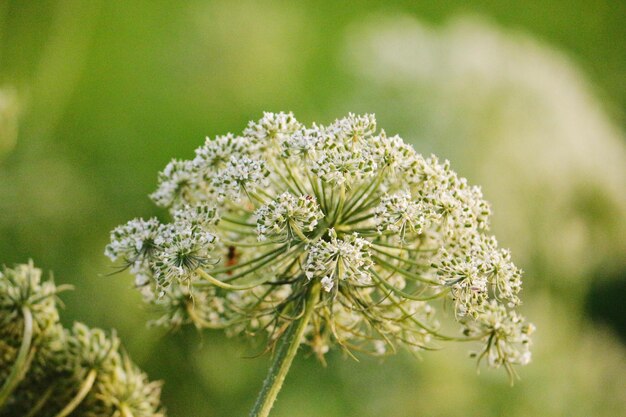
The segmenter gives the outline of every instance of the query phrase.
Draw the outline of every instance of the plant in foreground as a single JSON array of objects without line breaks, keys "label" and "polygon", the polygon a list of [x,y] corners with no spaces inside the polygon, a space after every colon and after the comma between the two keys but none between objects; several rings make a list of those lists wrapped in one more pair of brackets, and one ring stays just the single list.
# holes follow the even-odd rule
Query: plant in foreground
[{"label": "plant in foreground", "polygon": [[55,285],[52,280],[41,281],[41,271],[30,264],[17,265],[14,269],[4,268],[0,275],[0,416],[51,417],[164,417],[159,402],[161,383],[148,381],[147,377],[120,349],[120,341],[114,334],[108,335],[100,329],[91,329],[80,323],[75,323],[71,329],[64,329],[59,321],[57,294],[69,287]]},{"label": "plant in foreground", "polygon": [[[265,113],[261,120],[250,123],[240,136],[230,134],[206,140],[192,160],[172,160],[160,174],[158,188],[151,197],[160,206],[168,208],[174,220],[166,225],[155,219],[135,219],[113,230],[105,255],[129,268],[147,301],[163,309],[157,323],[173,326],[191,323],[200,328],[225,329],[228,334],[264,335],[274,352],[273,362],[251,416],[267,416],[300,344],[306,344],[322,360],[332,344],[350,354],[360,351],[382,356],[401,345],[416,353],[448,340],[481,342],[482,347],[472,355],[494,367],[503,367],[513,376],[513,365],[530,362],[529,337],[533,329],[513,308],[520,304],[521,272],[511,261],[509,251],[499,248],[495,238],[487,234],[490,209],[479,188],[470,185],[436,157],[423,158],[400,138],[377,130],[374,115],[350,115],[327,126],[300,124],[291,113]],[[463,336],[448,336],[441,328],[434,306],[449,304]]]}]

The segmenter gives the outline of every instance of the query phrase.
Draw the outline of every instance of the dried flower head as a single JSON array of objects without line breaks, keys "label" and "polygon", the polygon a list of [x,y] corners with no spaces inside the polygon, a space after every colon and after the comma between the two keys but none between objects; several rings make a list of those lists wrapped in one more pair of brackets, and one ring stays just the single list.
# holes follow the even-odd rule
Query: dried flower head
[{"label": "dried flower head", "polygon": [[[265,113],[261,120],[252,123],[238,136],[230,134],[207,140],[192,161],[174,161],[160,174],[158,191],[152,196],[158,204],[171,209],[173,223],[156,226],[153,221],[134,220],[114,230],[106,254],[136,275],[147,301],[161,307],[165,313],[157,322],[177,326],[188,322],[200,327],[226,329],[229,334],[267,334],[270,343],[289,336],[290,329],[303,322],[302,338],[320,358],[335,344],[348,351],[364,351],[379,356],[402,345],[416,352],[446,340],[481,341],[483,348],[477,356],[495,367],[503,366],[513,374],[512,364],[527,364],[530,328],[512,308],[518,305],[522,273],[511,261],[509,252],[499,248],[494,237],[487,234],[491,209],[479,190],[451,170],[449,162],[420,155],[400,138],[378,131],[374,115],[350,115],[327,126],[304,126],[290,113]],[[444,335],[435,311],[450,301],[461,329],[460,336]]]},{"label": "dried flower head", "polygon": [[0,374],[0,416],[34,416],[123,417],[130,416],[141,417],[164,416],[159,403],[160,383],[148,381],[146,375],[133,364],[125,353],[120,352],[120,340],[114,335],[109,335],[99,329],[91,329],[82,323],[75,323],[71,330],[64,330],[59,322],[57,303],[57,294],[68,287],[56,286],[52,280],[41,281],[41,271],[29,263],[0,271]]}]

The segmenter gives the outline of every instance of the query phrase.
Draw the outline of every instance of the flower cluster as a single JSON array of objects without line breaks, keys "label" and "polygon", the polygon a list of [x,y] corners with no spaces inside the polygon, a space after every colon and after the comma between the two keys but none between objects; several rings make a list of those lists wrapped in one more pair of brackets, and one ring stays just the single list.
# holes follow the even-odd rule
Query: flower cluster
[{"label": "flower cluster", "polygon": [[457,311],[461,316],[466,315],[479,316],[483,312],[484,304],[489,301],[490,296],[500,301],[505,300],[510,307],[515,307],[521,303],[517,294],[521,291],[521,271],[510,261],[510,251],[503,249],[498,249],[495,237],[490,236],[470,234],[439,250],[433,266],[437,270],[441,283],[451,288],[451,292]]},{"label": "flower cluster", "polygon": [[310,232],[314,230],[323,215],[314,197],[310,195],[304,195],[296,197],[287,192],[282,194],[275,200],[261,207],[256,211],[255,216],[257,220],[257,232],[259,240],[263,241],[269,238],[279,241],[293,241],[303,236],[303,232]]},{"label": "flower cluster", "polygon": [[478,336],[487,333],[491,335],[485,348],[478,357],[486,357],[490,366],[505,366],[510,372],[514,372],[510,365],[517,364],[525,365],[530,362],[531,356],[529,349],[530,345],[530,336],[534,331],[534,325],[524,323],[524,319],[517,312],[508,310],[503,306],[492,300],[484,305],[482,321],[468,321],[466,332],[467,336]]},{"label": "flower cluster", "polygon": [[[303,126],[291,113],[265,113],[261,121],[251,122],[241,135],[230,134],[207,140],[191,161],[172,161],[160,175],[158,190],[152,196],[158,205],[168,208],[174,219],[171,225],[137,219],[114,230],[105,254],[133,272],[148,301],[160,307],[165,314],[156,322],[178,326],[189,322],[199,327],[226,329],[229,334],[267,333],[270,342],[277,341],[290,323],[301,319],[306,301],[314,303],[304,339],[320,357],[335,343],[345,349],[382,354],[402,345],[415,350],[430,348],[445,340],[481,341],[490,366],[506,366],[527,363],[530,328],[515,311],[521,286],[521,272],[511,261],[509,252],[498,247],[495,238],[487,234],[491,211],[479,188],[471,185],[435,156],[423,157],[400,138],[378,131],[374,115],[349,115],[328,125]],[[444,304],[451,299],[463,336],[443,335],[435,307]]]},{"label": "flower cluster", "polygon": [[4,269],[0,275],[0,415],[57,416],[68,415],[90,417],[128,416],[143,417],[164,416],[159,400],[161,383],[149,381],[144,373],[132,363],[128,356],[120,351],[120,340],[113,334],[109,335],[99,329],[91,329],[80,323],[75,323],[71,329],[64,329],[60,323],[57,306],[57,294],[67,287],[56,286],[52,280],[41,281],[41,271],[30,263]]},{"label": "flower cluster", "polygon": [[386,230],[397,234],[403,242],[407,232],[421,234],[427,224],[429,216],[435,213],[432,211],[428,212],[425,206],[419,202],[413,200],[409,192],[405,191],[396,193],[392,195],[386,195],[382,197],[380,203],[375,211],[375,220],[377,224],[377,230],[381,233]]},{"label": "flower cluster", "polygon": [[366,285],[371,284],[371,277],[368,270],[372,265],[369,250],[370,245],[369,241],[359,237],[357,233],[346,235],[339,239],[335,230],[331,228],[328,233],[330,240],[320,240],[310,245],[304,268],[306,277],[310,280],[316,278],[320,279],[321,285],[326,292],[330,292],[333,287],[338,288],[334,283],[346,280],[352,281],[352,285]]},{"label": "flower cluster", "polygon": [[122,261],[136,277],[136,285],[148,292],[152,289],[150,282],[152,278],[160,292],[174,280],[181,282],[188,280],[189,276],[201,267],[207,267],[211,265],[216,236],[208,230],[220,221],[215,208],[202,204],[192,206],[186,205],[174,211],[173,216],[175,221],[170,224],[160,224],[156,218],[147,220],[135,219],[115,229],[111,234],[112,243],[107,246],[105,253],[110,259]]}]

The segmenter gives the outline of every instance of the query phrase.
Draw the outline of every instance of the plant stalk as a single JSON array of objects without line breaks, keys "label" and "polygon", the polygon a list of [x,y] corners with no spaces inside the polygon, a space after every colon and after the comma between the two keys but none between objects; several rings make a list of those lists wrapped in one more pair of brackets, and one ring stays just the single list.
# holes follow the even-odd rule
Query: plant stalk
[{"label": "plant stalk", "polygon": [[44,406],[51,396],[53,392],[54,387],[50,386],[35,404],[28,413],[25,417],[33,417],[37,415],[43,408]]},{"label": "plant stalk", "polygon": [[97,376],[97,372],[95,369],[91,369],[88,373],[85,379],[81,385],[78,392],[72,399],[55,417],[65,417],[72,413],[80,404],[84,399],[87,395],[93,386],[95,382]]},{"label": "plant stalk", "polygon": [[128,406],[124,404],[122,404],[120,409],[121,417],[134,417],[132,412]]},{"label": "plant stalk", "polygon": [[311,286],[305,302],[304,311],[303,315],[296,321],[292,323],[281,337],[274,358],[255,404],[250,414],[250,417],[267,417],[280,390],[302,340],[303,335],[315,309],[315,306],[319,298],[320,286],[316,283]]},{"label": "plant stalk", "polygon": [[29,356],[31,360],[33,358],[30,354],[33,334],[33,319],[31,309],[25,306],[21,308],[24,322],[24,328],[22,340],[16,359],[10,374],[0,390],[0,409],[4,404],[24,377],[29,367],[30,363]]}]

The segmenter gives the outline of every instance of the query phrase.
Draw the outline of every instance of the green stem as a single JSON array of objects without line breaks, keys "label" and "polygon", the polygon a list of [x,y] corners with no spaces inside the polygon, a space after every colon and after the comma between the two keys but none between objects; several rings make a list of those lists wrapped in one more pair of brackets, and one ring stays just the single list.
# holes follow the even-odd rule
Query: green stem
[{"label": "green stem", "polygon": [[97,372],[95,369],[91,369],[88,373],[87,376],[81,385],[79,390],[77,394],[72,399],[55,417],[65,417],[72,413],[75,410],[88,394],[96,380]]},{"label": "green stem", "polygon": [[125,404],[122,404],[120,408],[120,412],[122,417],[134,417],[132,412],[129,407]]},{"label": "green stem", "polygon": [[306,190],[304,190],[304,188],[300,186],[300,181],[297,180],[290,167],[289,164],[288,165],[284,159],[283,158],[283,163],[287,172],[289,176],[300,193],[301,195],[305,195],[306,194]]},{"label": "green stem", "polygon": [[31,360],[32,358],[30,354],[33,334],[33,319],[31,310],[27,307],[22,307],[22,312],[24,323],[24,330],[21,345],[16,360],[9,376],[0,390],[0,409],[4,404],[24,377],[29,367],[30,363],[29,356]]},{"label": "green stem", "polygon": [[303,315],[296,321],[292,323],[281,337],[279,344],[261,391],[251,412],[249,417],[267,417],[280,390],[302,340],[303,335],[315,309],[315,306],[319,297],[320,289],[316,282],[309,291],[305,304],[305,310]]},{"label": "green stem", "polygon": [[345,203],[346,195],[345,197],[346,192],[344,183],[340,187],[340,191],[339,200],[336,209],[333,216],[333,220],[331,222],[331,227],[333,226],[340,221],[343,214],[343,210]]},{"label": "green stem", "polygon": [[348,205],[345,209],[345,214],[342,219],[347,220],[353,215],[363,208],[364,204],[366,204],[368,200],[371,195],[378,187],[384,178],[385,168],[379,172],[377,177],[360,195],[356,196],[350,201]]},{"label": "green stem", "polygon": [[391,291],[404,298],[417,301],[428,301],[439,298],[445,295],[449,292],[449,288],[446,288],[437,293],[427,296],[421,297],[417,295],[413,294],[407,293],[397,288],[391,284],[372,269],[371,273],[381,285]]},{"label": "green stem", "polygon": [[54,387],[50,386],[44,393],[41,397],[35,404],[25,417],[33,417],[37,415],[43,408],[46,403],[50,397],[53,391]]},{"label": "green stem", "polygon": [[230,223],[247,227],[254,228],[257,226],[254,224],[247,223],[246,221],[232,218],[227,216],[221,216],[221,220],[223,220]]},{"label": "green stem", "polygon": [[262,262],[247,270],[241,271],[236,274],[224,279],[223,282],[229,282],[234,281],[251,273],[265,267],[281,262],[290,257],[297,258],[303,244],[302,242],[293,246],[283,253],[273,258],[266,259]]},{"label": "green stem", "polygon": [[306,242],[307,243],[311,241],[308,239],[294,222],[290,220],[290,222],[289,220],[291,230],[300,238],[302,242]]},{"label": "green stem", "polygon": [[216,274],[226,272],[230,272],[235,270],[261,261],[264,259],[287,249],[287,245],[282,245],[280,247],[265,253],[259,256],[248,261],[231,266],[226,266],[218,268],[213,269],[211,273]]},{"label": "green stem", "polygon": [[236,291],[252,289],[253,288],[263,284],[270,279],[266,277],[260,280],[259,280],[241,285],[228,284],[213,277],[209,274],[200,268],[195,271],[202,277],[202,278],[214,285],[221,288],[228,290],[232,290]]}]

